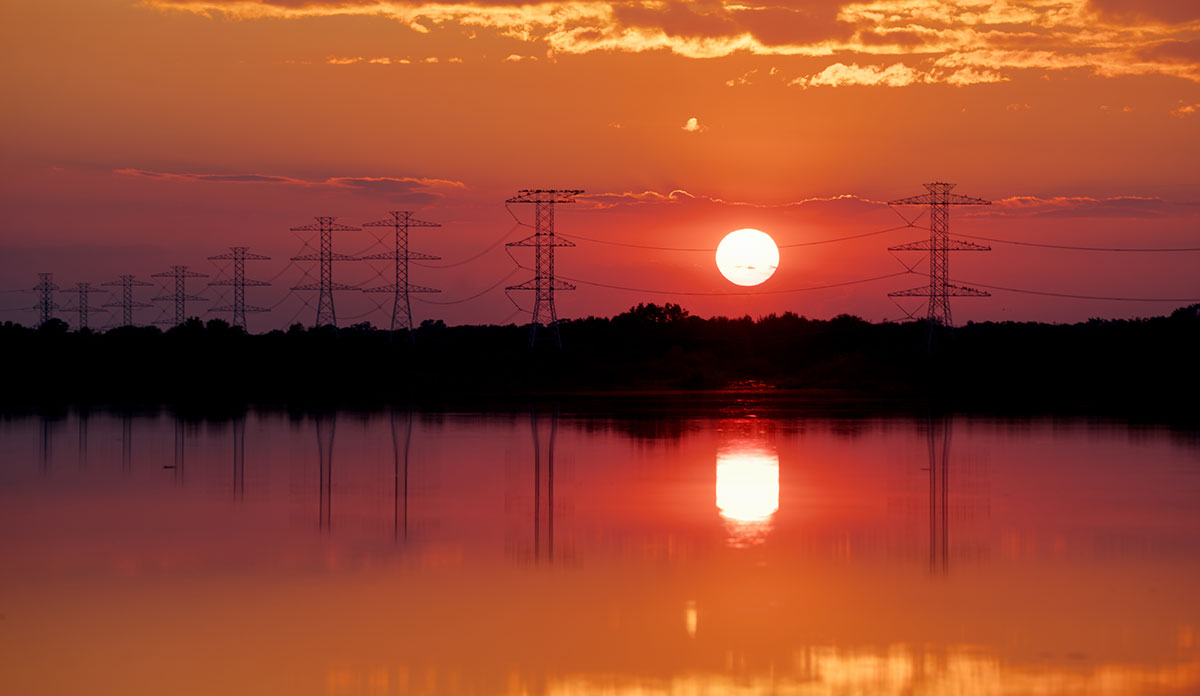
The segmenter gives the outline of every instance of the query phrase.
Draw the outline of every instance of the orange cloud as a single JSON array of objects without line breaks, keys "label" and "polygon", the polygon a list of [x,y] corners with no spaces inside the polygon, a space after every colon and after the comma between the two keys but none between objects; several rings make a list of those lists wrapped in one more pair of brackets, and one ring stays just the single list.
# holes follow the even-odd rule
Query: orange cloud
[{"label": "orange cloud", "polygon": [[852,68],[867,61],[838,62],[816,75],[806,76],[807,85],[844,84],[895,86],[932,82],[968,85],[1008,80],[1007,71],[1029,69],[1048,71],[1085,68],[1102,77],[1159,74],[1200,82],[1199,61],[1192,46],[1200,34],[1200,14],[1192,0],[1143,2],[1131,0],[1012,0],[1003,3],[980,0],[905,0],[774,2],[755,7],[735,2],[602,2],[579,0],[525,4],[498,2],[405,2],[382,0],[143,0],[143,6],[164,11],[182,11],[210,17],[299,19],[334,16],[367,16],[389,20],[419,34],[450,27],[489,31],[561,54],[662,51],[689,58],[710,59],[739,54],[790,56],[831,56],[837,54],[918,56],[933,63],[918,74],[909,63]]}]

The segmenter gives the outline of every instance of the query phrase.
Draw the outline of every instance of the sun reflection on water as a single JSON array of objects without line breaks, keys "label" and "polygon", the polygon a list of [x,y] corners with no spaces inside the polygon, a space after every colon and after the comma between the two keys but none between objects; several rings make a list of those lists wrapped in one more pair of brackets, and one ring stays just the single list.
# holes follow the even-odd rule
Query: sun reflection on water
[{"label": "sun reflection on water", "polygon": [[771,529],[773,517],[779,506],[779,461],[777,453],[768,443],[754,440],[737,440],[723,445],[718,449],[716,469],[716,505],[729,531],[729,545],[736,547],[745,547],[762,543]]}]

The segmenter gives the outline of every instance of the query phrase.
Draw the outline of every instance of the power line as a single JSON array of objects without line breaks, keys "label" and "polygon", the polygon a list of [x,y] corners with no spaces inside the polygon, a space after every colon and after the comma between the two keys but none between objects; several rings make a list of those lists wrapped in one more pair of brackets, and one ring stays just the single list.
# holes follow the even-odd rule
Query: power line
[{"label": "power line", "polygon": [[1104,252],[1200,252],[1200,247],[1156,248],[1131,248],[1109,247],[1095,247],[1064,245],[1000,239],[964,234],[958,236],[979,240],[1014,245],[1043,248],[1083,251]]},{"label": "power line", "polygon": [[508,274],[494,283],[484,290],[465,298],[451,301],[440,301],[428,300],[421,298],[413,298],[419,301],[427,304],[442,305],[451,305],[463,303],[480,297],[495,289],[521,270],[529,270],[522,266],[517,266],[511,270]]},{"label": "power line", "polygon": [[434,264],[414,262],[415,265],[431,268],[449,268],[464,265],[480,258],[487,253],[493,250],[507,239],[516,229],[523,225],[515,225],[500,237],[477,254],[463,260],[455,262],[443,264]]},{"label": "power line", "polygon": [[697,296],[742,296],[792,293],[836,288],[872,282],[889,278],[911,274],[913,271],[902,271],[884,275],[850,281],[808,287],[777,290],[747,291],[737,292],[713,292],[675,291],[637,288],[594,282],[581,279],[562,277],[566,280],[587,285],[619,290],[657,294]]},{"label": "power line", "polygon": [[1097,296],[1041,291],[982,284],[978,283],[970,283],[979,287],[1003,291],[1025,294],[1076,299],[1114,301],[1141,302],[1200,302],[1200,298],[1141,298],[1110,296]]},{"label": "power line", "polygon": [[[711,247],[697,248],[673,247],[637,244],[592,238],[573,234],[563,234],[559,233],[558,236],[569,239],[624,247],[663,251],[698,252],[715,252],[715,248]],[[846,241],[880,235],[916,226],[911,223],[886,229],[846,236],[812,241],[777,245],[779,249],[813,246]]]}]

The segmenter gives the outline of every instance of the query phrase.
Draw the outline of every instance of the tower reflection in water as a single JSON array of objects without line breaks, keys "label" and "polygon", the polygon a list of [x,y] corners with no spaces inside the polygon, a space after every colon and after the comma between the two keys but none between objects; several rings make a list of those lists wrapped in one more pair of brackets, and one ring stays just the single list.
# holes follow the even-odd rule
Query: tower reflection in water
[{"label": "tower reflection in water", "polygon": [[731,434],[718,445],[716,469],[716,505],[728,531],[728,544],[734,547],[747,547],[763,543],[772,528],[774,516],[779,507],[779,457],[774,445],[760,429],[757,422],[729,424],[721,429]]}]

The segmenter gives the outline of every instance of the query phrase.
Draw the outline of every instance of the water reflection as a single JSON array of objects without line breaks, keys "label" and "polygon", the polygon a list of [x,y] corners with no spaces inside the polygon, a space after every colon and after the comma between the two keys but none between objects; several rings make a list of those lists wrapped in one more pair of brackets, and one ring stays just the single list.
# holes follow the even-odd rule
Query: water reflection
[{"label": "water reflection", "polygon": [[[0,693],[193,694],[539,693],[1086,694],[1196,693],[1200,688],[1200,598],[1200,470],[1195,439],[1143,428],[1136,438],[1113,424],[1032,422],[1019,429],[972,419],[834,420],[808,418],[689,420],[670,441],[652,440],[543,409],[527,413],[416,415],[410,412],[293,414],[253,411],[228,421],[175,421],[152,414],[79,412],[79,467],[69,465],[76,432],[35,418],[0,423]],[[163,465],[185,467],[188,485],[175,485]],[[135,444],[138,464],[125,470]]]},{"label": "water reflection", "polygon": [[770,531],[773,517],[779,507],[779,457],[770,443],[760,439],[738,438],[720,445],[717,453],[716,476],[716,505],[727,526],[730,546],[743,547],[762,543]]},{"label": "water reflection", "polygon": [[334,438],[336,429],[336,413],[317,415],[315,419],[315,428],[318,448],[319,466],[318,529],[322,531],[329,531],[332,527],[333,461]]},{"label": "water reflection", "polygon": [[931,571],[938,571],[940,562],[940,571],[945,574],[949,569],[949,466],[952,420],[948,415],[930,416],[927,429],[928,447],[929,495],[929,565]]},{"label": "water reflection", "polygon": [[399,412],[392,410],[389,414],[389,421],[393,452],[393,538],[408,540],[408,477],[409,455],[412,437],[412,412],[408,410]]},{"label": "water reflection", "polygon": [[[542,439],[539,435],[539,417],[537,411],[530,411],[530,422],[533,445],[533,545],[535,562],[540,560],[541,553],[542,505],[541,501],[542,483],[541,464],[543,457]],[[546,463],[545,485],[546,495],[546,548],[548,560],[553,561],[555,545],[554,536],[554,462],[558,425],[558,413],[555,409],[549,416],[549,426],[548,441],[544,451]]]}]

